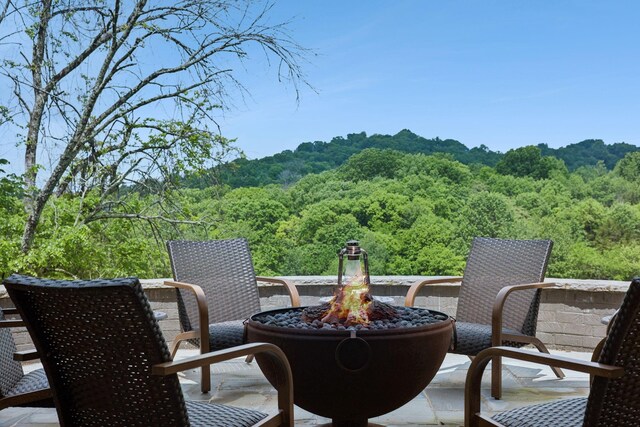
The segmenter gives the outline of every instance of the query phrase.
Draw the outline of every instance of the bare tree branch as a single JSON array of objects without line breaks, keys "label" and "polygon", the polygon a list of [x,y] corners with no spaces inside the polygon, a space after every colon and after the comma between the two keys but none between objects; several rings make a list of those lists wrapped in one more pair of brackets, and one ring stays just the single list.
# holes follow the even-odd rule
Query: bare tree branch
[{"label": "bare tree branch", "polygon": [[[25,209],[28,215],[22,239],[22,251],[29,252],[43,210],[52,196],[73,192],[84,200],[91,196],[92,212],[78,214],[78,223],[118,216],[163,221],[176,214],[174,208],[162,214],[131,213],[123,202],[136,187],[165,200],[163,192],[170,188],[178,173],[212,166],[229,151],[230,142],[221,136],[218,114],[231,106],[230,87],[247,94],[236,70],[245,70],[256,54],[274,64],[278,79],[292,84],[298,99],[300,84],[307,84],[300,64],[308,52],[289,37],[286,23],[268,24],[267,18],[272,6],[269,0],[139,0],[43,0],[17,5],[15,0],[5,0],[0,5],[0,41],[17,47],[15,57],[0,58],[0,82],[13,86],[15,97],[7,103],[0,93],[0,104],[11,106],[12,111],[3,111],[1,117],[26,122],[22,143],[25,148]],[[42,165],[37,157],[49,146],[51,166]],[[148,187],[136,186],[154,182],[163,184]],[[6,26],[8,16],[12,16],[12,26]]]},{"label": "bare tree branch", "polygon": [[86,219],[85,223],[87,223],[101,220],[112,219],[126,219],[145,220],[151,222],[156,221],[160,221],[172,224],[201,225],[205,224],[203,221],[181,220],[176,219],[162,216],[158,215],[152,216],[146,216],[138,213],[134,214],[120,213],[104,213],[104,212],[98,215]]},{"label": "bare tree branch", "polygon": [[0,12],[0,24],[1,26],[3,22],[8,13],[9,8],[11,4],[11,0],[6,0],[4,3]]}]

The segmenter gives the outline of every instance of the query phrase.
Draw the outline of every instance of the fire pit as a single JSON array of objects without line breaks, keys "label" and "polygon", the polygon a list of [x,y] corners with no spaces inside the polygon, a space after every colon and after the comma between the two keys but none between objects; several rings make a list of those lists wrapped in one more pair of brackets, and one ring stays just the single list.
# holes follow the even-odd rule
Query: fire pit
[{"label": "fire pit", "polygon": [[[359,258],[361,251],[356,242],[347,242],[347,272],[353,273],[352,279],[342,285],[342,257],[340,261],[339,287],[332,301],[318,306],[272,310],[253,315],[245,324],[248,342],[270,342],[281,348],[289,360],[293,375],[295,404],[315,414],[332,419],[333,426],[367,426],[368,419],[393,411],[412,399],[429,384],[438,370],[452,342],[454,322],[447,314],[425,309],[393,306],[374,300],[369,293],[369,279],[365,253],[364,275],[359,267],[349,264]],[[278,381],[268,359],[257,355],[256,359],[268,380],[275,385]]]},{"label": "fire pit", "polygon": [[[319,326],[312,326],[302,320],[304,308],[293,308],[267,311],[252,316],[246,324],[248,342],[270,342],[281,348],[289,360],[293,375],[295,404],[315,414],[332,419],[334,426],[366,426],[368,419],[393,411],[414,398],[428,385],[438,370],[451,344],[454,320],[442,313],[418,308],[396,307],[398,318],[388,323],[382,322],[371,327],[357,329]],[[271,383],[276,383],[275,370],[270,370],[269,361],[257,356],[257,361]]]}]

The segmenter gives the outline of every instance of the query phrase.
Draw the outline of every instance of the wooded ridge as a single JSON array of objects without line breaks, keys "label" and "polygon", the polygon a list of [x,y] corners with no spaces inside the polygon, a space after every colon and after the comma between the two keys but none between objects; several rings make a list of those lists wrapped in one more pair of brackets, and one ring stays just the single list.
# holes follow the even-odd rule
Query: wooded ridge
[{"label": "wooded ridge", "polygon": [[[455,160],[468,165],[477,164],[494,167],[506,154],[493,151],[484,146],[469,148],[454,139],[425,138],[405,129],[394,135],[386,135],[374,134],[369,136],[364,132],[348,134],[346,138],[336,137],[328,142],[319,141],[302,143],[294,151],[286,150],[272,156],[250,160],[240,158],[220,166],[214,172],[220,181],[234,188],[272,184],[290,184],[310,173],[318,173],[335,168],[341,165],[351,156],[367,148],[390,149],[413,154],[427,154],[444,153],[452,155]],[[601,160],[609,171],[628,153],[638,151],[640,147],[622,142],[610,144],[605,144],[602,140],[592,139],[555,149],[545,144],[536,145],[543,156],[550,156],[563,160],[570,172],[582,166],[594,166]],[[205,188],[210,182],[191,176],[184,183],[190,187]]]}]

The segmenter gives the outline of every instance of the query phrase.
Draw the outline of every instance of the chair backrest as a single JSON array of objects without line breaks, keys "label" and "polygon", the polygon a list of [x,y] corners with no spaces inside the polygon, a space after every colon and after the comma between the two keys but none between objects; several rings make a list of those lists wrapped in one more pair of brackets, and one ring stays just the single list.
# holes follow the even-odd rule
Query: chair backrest
[{"label": "chair backrest", "polygon": [[[174,280],[201,286],[205,294],[209,311],[209,323],[246,319],[260,310],[260,301],[254,268],[247,240],[242,238],[202,241],[168,241],[167,244]],[[177,289],[178,306],[182,328],[186,331],[198,328],[198,312],[197,305],[192,293],[181,289]]]},{"label": "chair backrest", "polygon": [[610,328],[599,358],[599,363],[624,367],[624,375],[616,379],[608,379],[596,376],[591,386],[591,390],[586,409],[584,426],[637,426],[640,422],[640,285],[640,278],[635,278],[631,283],[620,309]]},{"label": "chair backrest", "polygon": [[189,426],[185,404],[177,375],[151,376],[151,365],[171,360],[167,346],[138,280],[134,278],[80,281],[47,280],[18,275],[13,275],[4,280],[4,284],[22,317],[38,351],[52,389],[61,426],[154,425]]},{"label": "chair backrest", "polygon": [[[496,295],[504,286],[541,282],[544,278],[553,243],[549,240],[511,240],[477,237],[473,240],[463,277],[460,290],[456,316],[457,321],[490,325],[492,321],[492,310]],[[535,335],[540,296],[540,290],[525,290],[511,293],[507,299],[503,312],[503,326],[520,331],[531,336]]]},{"label": "chair backrest", "polygon": [[[13,355],[16,350],[16,346],[12,334],[11,329],[2,327],[0,330],[0,397],[6,396],[7,392],[13,388],[24,375],[24,372],[21,363],[13,359]],[[0,307],[0,320],[4,320],[4,315],[2,310]]]}]

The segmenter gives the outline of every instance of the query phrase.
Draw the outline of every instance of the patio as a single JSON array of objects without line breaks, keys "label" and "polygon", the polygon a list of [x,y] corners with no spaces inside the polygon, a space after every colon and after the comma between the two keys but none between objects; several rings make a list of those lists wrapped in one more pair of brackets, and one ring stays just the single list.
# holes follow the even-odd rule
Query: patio
[{"label": "patio", "polygon": [[[610,315],[619,305],[629,283],[609,281],[581,281],[573,279],[549,279],[557,283],[558,287],[544,290],[538,324],[539,333],[551,344],[552,353],[589,360],[593,347],[605,334],[605,327],[600,320],[606,315]],[[464,355],[448,354],[440,370],[427,388],[411,401],[400,408],[369,421],[388,426],[461,426],[463,421],[464,385],[470,360]],[[559,381],[549,368],[505,358],[503,369],[503,400],[495,400],[490,397],[490,366],[485,372],[482,394],[483,413],[492,413],[541,402],[588,395],[588,375],[565,370],[566,378]],[[246,364],[243,359],[236,359],[212,366],[212,390],[208,395],[200,392],[200,371],[196,370],[180,373],[180,379],[186,398],[190,400],[207,400],[274,413],[276,408],[275,392],[261,374],[256,364]],[[154,310],[165,312],[167,316],[159,324],[168,342],[180,331],[174,290],[161,284],[163,279],[145,280],[143,286]],[[0,426],[34,427],[59,426],[54,408],[8,408],[0,411]],[[417,305],[455,314],[459,285],[430,286],[429,294],[418,298]],[[313,305],[332,291],[334,277],[293,277],[300,290],[302,305]],[[396,305],[403,305],[407,286],[417,278],[413,277],[372,277],[374,294],[392,296]],[[266,310],[289,305],[288,298],[280,293],[281,288],[260,283],[261,309]],[[322,424],[331,421],[296,407],[295,424],[301,427]],[[23,328],[16,328],[13,334],[19,349],[33,348],[33,344]],[[177,359],[197,354],[198,350],[188,346],[178,352]],[[0,301],[5,307],[9,302],[5,290],[0,288]],[[32,363],[25,366],[26,370],[34,369],[39,365]]]},{"label": "patio", "polygon": [[[425,391],[399,409],[370,421],[388,426],[461,426],[463,419],[463,397],[465,376],[470,362],[466,356],[448,354],[439,372]],[[503,400],[491,399],[489,389],[489,368],[485,374],[485,383],[483,387],[483,411],[497,412],[520,406],[563,398],[583,396],[588,395],[588,375],[566,370],[567,378],[558,380],[549,368],[524,362],[505,359],[503,367]],[[276,409],[275,392],[260,373],[256,363],[248,364],[241,358],[212,366],[212,392],[204,395],[199,390],[199,371],[193,370],[182,373],[180,377],[186,397],[193,400],[209,399],[216,402],[249,407],[271,413]],[[51,427],[58,426],[55,408],[8,408],[0,411],[0,426],[33,427]],[[330,421],[296,407],[295,418],[297,426],[310,426],[326,423]],[[553,351],[553,353],[589,360],[590,353]],[[197,350],[184,349],[179,351],[177,358],[197,354]],[[30,364],[26,369],[34,369],[38,364]]]}]

